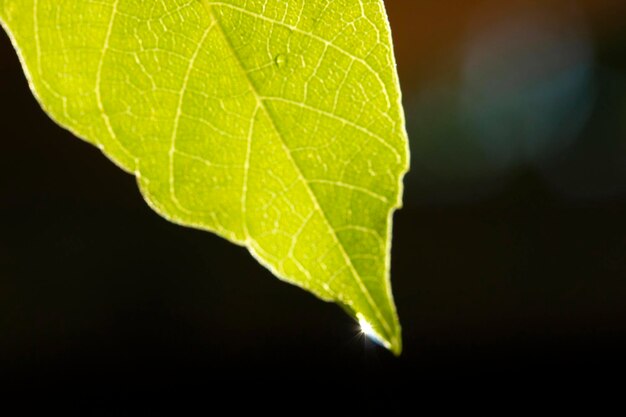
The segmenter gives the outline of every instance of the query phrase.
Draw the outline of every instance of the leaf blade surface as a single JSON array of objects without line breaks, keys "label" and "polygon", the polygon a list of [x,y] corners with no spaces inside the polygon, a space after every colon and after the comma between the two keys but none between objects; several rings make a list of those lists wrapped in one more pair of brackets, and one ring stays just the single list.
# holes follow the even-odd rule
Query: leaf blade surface
[{"label": "leaf blade surface", "polygon": [[97,146],[118,165],[135,174],[145,199],[156,211],[173,222],[214,232],[246,248],[278,277],[306,289],[325,300],[338,302],[362,322],[367,322],[382,343],[399,354],[401,347],[400,329],[389,282],[391,223],[393,211],[401,205],[402,178],[408,167],[407,141],[388,23],[382,0],[287,1],[131,0],[76,1],[72,0],[0,0],[0,18],[19,52],[33,91],[44,108],[58,123]]}]

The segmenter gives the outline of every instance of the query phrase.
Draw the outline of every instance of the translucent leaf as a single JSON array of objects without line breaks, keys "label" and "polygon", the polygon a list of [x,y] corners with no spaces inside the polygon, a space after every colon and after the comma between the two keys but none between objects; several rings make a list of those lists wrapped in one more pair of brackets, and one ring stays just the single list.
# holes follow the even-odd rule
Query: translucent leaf
[{"label": "translucent leaf", "polygon": [[371,336],[398,354],[401,349],[400,329],[389,283],[391,225],[393,210],[401,205],[402,178],[408,167],[408,148],[389,27],[382,0],[0,0],[0,19],[18,51],[31,86],[42,106],[59,124],[98,147],[119,166],[135,175],[146,201],[165,218],[177,223],[210,231],[245,247],[279,278],[309,290],[322,299],[339,303],[367,329]]}]

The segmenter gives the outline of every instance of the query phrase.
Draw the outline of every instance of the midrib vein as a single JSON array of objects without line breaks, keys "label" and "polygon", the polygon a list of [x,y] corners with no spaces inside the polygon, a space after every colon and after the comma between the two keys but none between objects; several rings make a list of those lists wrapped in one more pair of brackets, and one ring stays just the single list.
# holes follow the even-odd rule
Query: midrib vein
[{"label": "midrib vein", "polygon": [[259,92],[257,87],[246,70],[230,39],[226,34],[222,25],[214,11],[210,0],[202,0],[202,3],[228,46],[240,69],[246,78],[257,101],[258,108],[262,108],[268,117],[274,131],[279,138],[283,149],[302,180],[309,195],[316,209],[321,215],[330,233],[340,250],[342,255],[356,282],[368,303],[387,332],[391,342],[396,336],[387,320],[384,317],[374,301],[370,293],[356,269],[342,242],[341,242],[331,224],[325,212],[322,208],[317,197],[311,188],[299,165],[294,158],[276,124],[273,114],[268,108]]}]

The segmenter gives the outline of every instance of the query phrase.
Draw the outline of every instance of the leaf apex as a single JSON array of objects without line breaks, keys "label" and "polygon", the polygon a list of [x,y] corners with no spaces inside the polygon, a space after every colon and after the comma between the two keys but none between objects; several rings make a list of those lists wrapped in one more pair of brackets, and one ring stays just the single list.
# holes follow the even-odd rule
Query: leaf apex
[{"label": "leaf apex", "polygon": [[392,331],[393,333],[389,334],[386,332],[382,332],[378,330],[379,326],[373,325],[362,313],[357,313],[356,315],[362,334],[374,342],[384,347],[394,354],[397,357],[401,355],[402,351],[402,343],[400,326],[396,320]]}]

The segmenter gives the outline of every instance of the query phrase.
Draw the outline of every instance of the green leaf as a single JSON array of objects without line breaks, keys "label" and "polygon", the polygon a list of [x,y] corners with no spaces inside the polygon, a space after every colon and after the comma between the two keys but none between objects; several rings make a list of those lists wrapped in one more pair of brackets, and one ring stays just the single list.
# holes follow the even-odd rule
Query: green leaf
[{"label": "green leaf", "polygon": [[0,0],[0,19],[18,51],[34,94],[52,118],[81,138],[99,147],[113,162],[135,175],[146,201],[164,217],[176,223],[211,231],[245,247],[279,278],[306,289],[322,299],[337,302],[356,317],[369,334],[396,353],[401,352],[401,335],[389,281],[392,212],[401,205],[402,178],[408,167],[407,137],[389,27],[383,0]]}]

